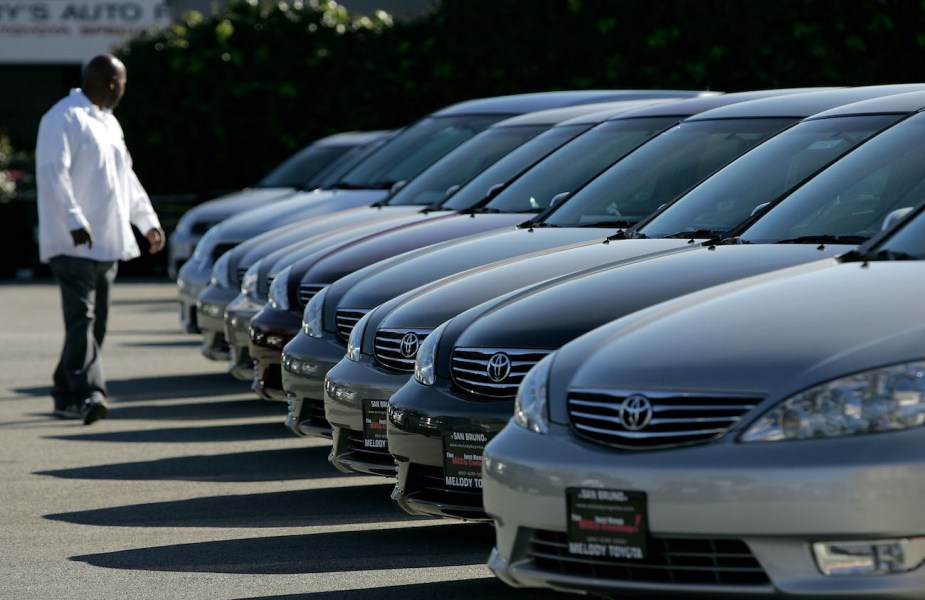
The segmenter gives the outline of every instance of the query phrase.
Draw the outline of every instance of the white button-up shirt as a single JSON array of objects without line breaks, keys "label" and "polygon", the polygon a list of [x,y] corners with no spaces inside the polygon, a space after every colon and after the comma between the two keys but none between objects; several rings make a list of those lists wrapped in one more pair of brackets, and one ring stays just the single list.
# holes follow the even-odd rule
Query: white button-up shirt
[{"label": "white button-up shirt", "polygon": [[[141,255],[130,225],[134,225],[143,233],[161,226],[149,198],[134,172],[130,155],[125,145],[122,128],[110,110],[103,110],[92,103],[80,89],[72,89],[69,95],[54,105],[42,118],[39,127],[36,151],[36,176],[38,200],[40,261],[45,262],[56,255],[69,255],[103,261],[128,260]],[[93,234],[93,248],[86,245],[75,246],[70,231],[85,228]]]}]

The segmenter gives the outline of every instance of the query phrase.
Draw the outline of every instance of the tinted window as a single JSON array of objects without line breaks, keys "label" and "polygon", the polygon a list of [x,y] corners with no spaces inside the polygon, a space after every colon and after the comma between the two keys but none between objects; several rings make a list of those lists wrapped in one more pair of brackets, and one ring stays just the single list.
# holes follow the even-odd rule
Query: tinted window
[{"label": "tinted window", "polygon": [[884,217],[894,209],[919,205],[925,197],[925,116],[919,114],[880,134],[824,171],[797,190],[744,231],[739,239],[750,242],[775,242],[820,236],[845,236],[848,243],[858,243],[880,231]]},{"label": "tinted window", "polygon": [[562,192],[573,192],[639,145],[678,121],[678,117],[662,117],[618,120],[607,122],[593,128],[550,155],[514,181],[486,206],[504,212],[538,212],[548,207],[552,198]]},{"label": "tinted window", "polygon": [[279,165],[261,180],[255,187],[300,187],[306,184],[316,175],[323,170],[352,147],[347,145],[326,145],[322,146],[310,146],[303,149]]},{"label": "tinted window", "polygon": [[486,115],[425,118],[412,125],[379,149],[345,176],[341,182],[344,187],[387,189],[397,182],[409,180],[452,149],[496,122],[513,115]]},{"label": "tinted window", "polygon": [[440,203],[446,200],[448,188],[458,185],[463,185],[498,159],[537,135],[542,131],[548,129],[548,125],[532,125],[515,127],[496,127],[484,131],[448,153],[395,193],[388,201],[388,205],[428,205]]},{"label": "tinted window", "polygon": [[591,125],[570,125],[556,127],[541,134],[503,157],[480,173],[442,205],[443,209],[458,210],[470,208],[481,202],[492,187],[498,184],[505,184],[519,175],[549,153],[588,129]]},{"label": "tinted window", "polygon": [[770,119],[737,119],[687,122],[681,124],[665,132],[636,150],[581,189],[546,219],[550,224],[567,227],[632,223],[639,221],[746,151],[795,122],[795,118],[774,118]]},{"label": "tinted window", "polygon": [[686,194],[641,228],[640,232],[649,237],[662,237],[689,232],[701,232],[701,237],[724,234],[749,218],[759,205],[772,202],[802,183],[819,169],[852,149],[878,131],[899,119],[902,115],[878,115],[824,119],[802,123],[762,144],[727,166]]}]

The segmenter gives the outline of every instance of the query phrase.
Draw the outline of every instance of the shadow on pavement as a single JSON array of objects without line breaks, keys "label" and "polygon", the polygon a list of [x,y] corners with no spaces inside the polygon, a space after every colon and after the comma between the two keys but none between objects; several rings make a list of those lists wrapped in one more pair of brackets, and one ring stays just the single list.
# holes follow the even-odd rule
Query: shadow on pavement
[{"label": "shadow on pavement", "polygon": [[[338,591],[242,598],[237,600],[263,600],[271,598],[281,600],[429,600],[436,598],[443,600],[484,600],[490,598],[521,598],[567,600],[573,596],[558,592],[535,589],[519,589],[510,587],[494,577],[403,585],[397,586],[386,586],[364,587],[365,581],[356,581],[357,590]],[[625,600],[633,600],[626,596],[620,596]]]},{"label": "shadow on pavement", "polygon": [[[130,431],[108,432],[96,428],[97,433],[50,436],[46,439],[104,442],[135,443],[177,443],[245,441],[276,439],[284,439],[291,440],[294,436],[283,424],[282,419],[280,422],[268,423],[249,423],[237,425],[221,425],[202,427],[189,427]],[[113,409],[107,417],[107,421],[118,419],[118,411]],[[81,432],[87,429],[81,425]]]},{"label": "shadow on pavement", "polygon": [[389,499],[393,484],[381,484],[323,488],[254,494],[216,496],[44,515],[46,519],[84,525],[115,527],[187,527],[252,528],[321,526],[419,519],[404,512]]},{"label": "shadow on pavement", "polygon": [[286,416],[286,404],[277,402],[270,402],[253,397],[245,399],[236,399],[224,401],[192,402],[180,404],[174,403],[169,405],[149,404],[124,404],[120,398],[110,406],[110,418],[140,420],[179,420],[188,421],[218,419],[259,418],[278,416],[280,424],[284,423]]},{"label": "shadow on pavement", "polygon": [[[142,400],[163,400],[183,398],[200,398],[246,393],[251,393],[246,382],[239,381],[224,373],[198,373],[177,375],[149,377],[139,377],[128,379],[111,379],[107,382],[110,396],[121,402],[128,402]],[[50,384],[41,386],[10,388],[15,393],[29,396],[50,397]]]},{"label": "shadow on pavement", "polygon": [[183,456],[147,461],[55,470],[38,471],[32,474],[68,479],[138,481],[185,481],[240,482],[285,481],[337,476],[341,474],[327,462],[330,446],[322,447],[306,447],[212,455]]},{"label": "shadow on pavement", "polygon": [[484,564],[494,543],[494,531],[489,525],[454,524],[408,528],[282,536],[184,544],[75,556],[70,559],[98,567],[150,571],[194,572],[251,574],[300,574],[366,570],[404,569]]}]

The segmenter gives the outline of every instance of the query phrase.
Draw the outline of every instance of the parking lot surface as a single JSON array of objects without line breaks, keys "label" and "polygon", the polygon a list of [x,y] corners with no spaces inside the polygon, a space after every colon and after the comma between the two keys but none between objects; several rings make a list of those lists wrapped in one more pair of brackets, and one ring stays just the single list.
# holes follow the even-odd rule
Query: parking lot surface
[{"label": "parking lot surface", "polygon": [[58,291],[52,282],[0,283],[0,302],[6,313],[0,333],[0,597],[6,598],[339,598],[387,599],[570,598],[570,594],[512,589],[495,580],[484,564],[494,540],[491,526],[410,517],[389,501],[392,480],[341,474],[327,463],[329,441],[297,439],[284,427],[285,405],[258,399],[245,383],[226,375],[223,364],[205,360],[198,352],[199,337],[180,332],[175,285],[164,281],[120,281],[115,285],[108,333],[103,352],[111,398],[109,418],[91,425],[52,418],[49,382],[64,338]]}]

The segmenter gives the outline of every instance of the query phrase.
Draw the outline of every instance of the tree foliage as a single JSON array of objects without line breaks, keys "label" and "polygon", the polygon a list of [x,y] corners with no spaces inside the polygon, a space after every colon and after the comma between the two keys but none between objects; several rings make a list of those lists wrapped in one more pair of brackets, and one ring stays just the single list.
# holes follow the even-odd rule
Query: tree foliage
[{"label": "tree foliage", "polygon": [[119,113],[139,172],[147,188],[155,193],[200,192],[235,189],[248,185],[295,150],[318,137],[340,131],[399,127],[443,105],[477,97],[555,89],[626,88],[673,88],[733,91],[776,87],[856,85],[921,81],[925,23],[925,0],[670,0],[442,0],[431,12],[411,21],[393,22],[388,14],[352,15],[330,0],[264,2],[234,0],[214,15],[187,14],[168,29],[134,39],[119,52],[129,69],[130,87]]}]

